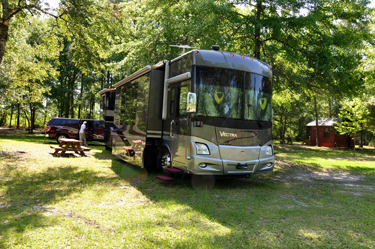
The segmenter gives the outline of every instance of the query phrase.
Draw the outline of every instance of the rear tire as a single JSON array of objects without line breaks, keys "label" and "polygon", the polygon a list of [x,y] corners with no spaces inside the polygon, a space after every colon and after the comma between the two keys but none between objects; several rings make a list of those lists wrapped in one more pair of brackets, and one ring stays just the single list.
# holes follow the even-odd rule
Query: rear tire
[{"label": "rear tire", "polygon": [[63,134],[58,134],[56,138],[57,143],[60,144],[61,143],[61,139],[69,138],[70,137],[66,134],[62,133]]}]

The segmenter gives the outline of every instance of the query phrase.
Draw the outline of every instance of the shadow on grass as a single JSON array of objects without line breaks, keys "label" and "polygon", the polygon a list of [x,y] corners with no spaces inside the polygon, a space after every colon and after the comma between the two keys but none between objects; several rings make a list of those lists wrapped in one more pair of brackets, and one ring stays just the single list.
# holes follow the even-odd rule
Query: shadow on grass
[{"label": "shadow on grass", "polygon": [[[44,142],[44,138],[43,136],[39,134],[35,135],[31,134],[30,135],[26,134],[21,136],[19,135],[1,135],[0,133],[0,139],[7,139],[17,141],[34,143],[41,144],[45,143]],[[53,141],[48,139],[46,140],[46,144],[47,144]]]},{"label": "shadow on grass", "polygon": [[[275,150],[277,152],[297,152],[318,153],[324,155],[340,155],[348,157],[348,158],[353,157],[353,151],[354,150],[343,147],[321,147],[302,145],[274,144]],[[356,155],[375,155],[375,149],[367,148],[357,148],[356,146]]]},{"label": "shadow on grass", "polygon": [[[281,182],[273,180],[276,174],[291,174],[293,167],[283,167],[274,174],[255,175],[253,179],[219,179],[201,178],[197,186],[193,176],[182,181],[165,183],[156,179],[156,173],[151,173],[132,165],[113,159],[112,169],[117,175],[131,184],[160,209],[162,213],[156,213],[152,215],[152,220],[156,220],[154,226],[177,229],[190,229],[191,227],[202,232],[196,239],[181,238],[175,241],[174,247],[204,247],[221,248],[280,247],[284,248],[327,247],[351,247],[366,246],[374,244],[371,236],[375,235],[370,224],[362,224],[370,208],[365,205],[369,200],[365,198],[358,198],[355,203],[360,203],[358,207],[350,205],[352,198],[344,197],[342,192],[337,192],[331,185],[322,183],[314,185],[302,184],[298,181]],[[165,240],[156,236],[145,234],[143,239],[151,241],[154,245],[163,244]],[[146,216],[142,222],[137,224],[137,229],[148,228],[151,222]],[[185,223],[173,224],[177,216],[186,216]],[[356,236],[361,239],[353,239],[352,232],[352,227],[358,227]],[[353,220],[347,217],[356,210],[357,215]],[[221,229],[222,232],[215,233],[216,229]],[[208,230],[213,232],[209,233],[203,232]]]},{"label": "shadow on grass", "polygon": [[[42,144],[52,144],[56,145],[57,143],[56,139],[44,138],[44,133],[42,134],[36,133],[38,134],[30,134],[26,133],[18,134],[1,134],[0,132],[0,139],[7,139],[17,141],[33,143]],[[88,141],[88,145],[91,149],[91,147],[96,148],[104,147],[106,145],[102,142],[94,141]]]},{"label": "shadow on grass", "polygon": [[48,211],[47,205],[55,203],[57,201],[67,197],[72,194],[83,191],[87,187],[96,184],[97,181],[106,182],[112,180],[105,177],[99,177],[93,172],[86,170],[81,170],[77,167],[72,167],[68,167],[50,168],[46,171],[41,173],[29,175],[22,175],[14,176],[11,180],[6,180],[1,183],[4,190],[3,197],[0,201],[0,236],[0,247],[5,244],[6,236],[8,232],[12,232],[21,233],[29,229],[49,226],[54,218],[54,216],[47,216],[42,213]]}]

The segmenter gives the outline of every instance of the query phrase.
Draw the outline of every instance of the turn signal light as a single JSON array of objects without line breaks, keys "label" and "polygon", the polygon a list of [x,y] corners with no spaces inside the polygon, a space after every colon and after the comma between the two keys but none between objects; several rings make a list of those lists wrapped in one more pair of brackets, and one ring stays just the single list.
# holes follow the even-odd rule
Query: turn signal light
[{"label": "turn signal light", "polygon": [[47,132],[52,128],[47,126],[46,128],[46,132]]}]

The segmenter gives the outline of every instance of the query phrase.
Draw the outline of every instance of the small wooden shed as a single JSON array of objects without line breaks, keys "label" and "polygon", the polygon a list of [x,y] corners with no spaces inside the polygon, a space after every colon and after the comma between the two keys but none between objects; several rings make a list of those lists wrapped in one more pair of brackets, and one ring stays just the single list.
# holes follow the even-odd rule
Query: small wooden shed
[{"label": "small wooden shed", "polygon": [[[319,137],[320,145],[324,147],[352,147],[354,144],[350,136],[346,135],[341,135],[334,129],[334,125],[335,121],[339,121],[339,118],[327,118],[318,120],[319,132]],[[305,141],[306,145],[316,146],[316,119],[306,125],[306,136]]]}]

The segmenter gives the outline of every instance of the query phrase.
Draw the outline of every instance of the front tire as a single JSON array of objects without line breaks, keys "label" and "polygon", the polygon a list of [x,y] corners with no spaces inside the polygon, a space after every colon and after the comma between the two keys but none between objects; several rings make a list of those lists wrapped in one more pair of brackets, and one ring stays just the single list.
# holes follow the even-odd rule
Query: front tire
[{"label": "front tire", "polygon": [[170,168],[172,167],[171,156],[171,155],[168,149],[164,148],[164,149],[160,157],[159,162],[160,168],[163,175],[168,175],[168,172],[164,169],[166,168]]},{"label": "front tire", "polygon": [[58,134],[58,136],[56,138],[57,143],[60,144],[61,143],[61,139],[69,138],[70,137],[66,134],[62,133],[63,134]]}]

